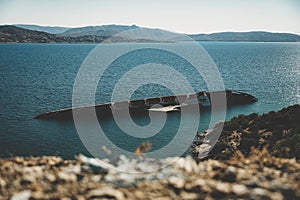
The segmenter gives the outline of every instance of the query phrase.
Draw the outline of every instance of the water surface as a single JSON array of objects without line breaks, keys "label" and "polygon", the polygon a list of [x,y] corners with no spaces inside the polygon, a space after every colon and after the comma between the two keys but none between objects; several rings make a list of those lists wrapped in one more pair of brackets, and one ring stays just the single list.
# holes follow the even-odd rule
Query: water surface
[{"label": "water surface", "polygon": [[[1,106],[0,115],[0,156],[19,155],[60,155],[66,158],[73,158],[76,153],[87,153],[79,138],[72,122],[66,122],[35,120],[33,116],[45,112],[71,106],[73,85],[78,69],[85,58],[96,45],[92,44],[0,44],[0,66],[1,82],[0,89],[1,93],[0,102]],[[221,74],[226,88],[244,91],[257,97],[259,102],[249,105],[229,109],[227,113],[227,120],[239,114],[248,114],[253,112],[264,113],[298,103],[300,103],[300,43],[252,43],[230,42],[202,42],[201,44],[214,60]],[[201,77],[194,76],[193,70],[184,61],[173,58],[172,55],[156,51],[146,50],[138,53],[147,55],[149,57],[141,56],[133,53],[129,55],[136,59],[129,59],[125,62],[121,59],[115,62],[106,72],[105,80],[100,81],[96,95],[96,103],[103,103],[110,100],[110,94],[116,81],[126,69],[132,66],[133,62],[140,63],[145,63],[155,59],[160,55],[160,62],[170,65],[187,76],[194,89],[198,91],[205,90],[206,87]],[[119,146],[125,146],[129,150],[133,150],[141,140],[129,143],[112,121],[102,122],[103,129],[109,131],[111,139]],[[157,147],[164,145],[173,137],[178,125],[178,117],[171,116],[158,138],[152,138]],[[172,93],[168,89],[153,84],[141,87],[131,98],[141,98],[168,95]],[[205,121],[209,121],[209,115],[204,115],[200,117]],[[147,123],[147,119],[138,119],[140,124]],[[206,126],[199,127],[199,131],[204,130]],[[183,148],[179,143],[175,148]],[[110,44],[114,45],[127,45],[125,44]],[[195,134],[187,131],[187,134]]]}]

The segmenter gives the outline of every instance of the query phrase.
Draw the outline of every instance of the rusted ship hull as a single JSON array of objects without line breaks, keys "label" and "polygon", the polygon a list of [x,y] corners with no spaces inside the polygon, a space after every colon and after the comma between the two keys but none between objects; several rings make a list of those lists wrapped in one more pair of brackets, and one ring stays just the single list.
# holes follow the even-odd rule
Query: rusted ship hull
[{"label": "rusted ship hull", "polygon": [[[212,93],[217,94],[222,94],[224,91],[217,91],[213,92],[201,92],[193,94],[180,95],[174,96],[167,96],[151,98],[135,100],[120,102],[115,102],[100,104],[94,106],[90,106],[77,108],[71,108],[54,111],[38,115],[33,118],[38,119],[48,119],[65,120],[72,119],[72,110],[77,109],[82,110],[95,109],[97,117],[102,118],[108,118],[112,117],[112,110],[121,112],[129,107],[130,114],[134,115],[145,114],[156,111],[173,112],[180,111],[180,107],[184,105],[195,104],[195,103],[199,104],[199,108],[204,110],[210,108],[210,98]],[[241,105],[253,103],[257,101],[257,98],[249,94],[241,92],[229,90],[225,90],[226,94],[227,106]]]}]

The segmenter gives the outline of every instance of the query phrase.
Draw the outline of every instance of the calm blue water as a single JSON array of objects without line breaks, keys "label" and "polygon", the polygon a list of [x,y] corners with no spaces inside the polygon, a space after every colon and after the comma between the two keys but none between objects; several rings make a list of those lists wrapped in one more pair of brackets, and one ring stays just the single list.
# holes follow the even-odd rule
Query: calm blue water
[{"label": "calm blue water", "polygon": [[[35,115],[45,112],[71,106],[73,85],[78,69],[85,58],[96,45],[90,44],[0,44],[0,66],[1,82],[0,89],[1,93],[0,102],[0,156],[19,155],[25,156],[32,155],[60,155],[66,158],[73,158],[74,154],[87,153],[78,136],[73,122],[64,122],[37,120],[33,119]],[[254,112],[263,113],[273,110],[277,110],[300,102],[300,43],[259,43],[201,42],[202,45],[215,61],[223,79],[226,88],[245,91],[257,97],[259,102],[249,105],[230,109],[227,113],[227,120],[239,114],[248,114]],[[145,53],[150,56],[146,59],[135,54],[129,55],[135,58],[135,62],[141,63],[150,61],[160,55],[160,62],[168,64],[187,75],[195,90],[200,91],[206,88],[201,79],[193,76],[193,71],[184,70],[189,65],[182,61],[174,59],[171,55],[165,55],[160,52],[147,50],[139,53]],[[101,103],[109,101],[111,91],[117,78],[132,63],[119,60],[106,73],[107,80],[100,81],[97,92],[96,103]],[[120,137],[119,130],[112,121],[102,122],[104,129],[111,132],[110,136],[117,145],[124,146],[131,152],[142,140],[137,140],[129,143],[125,138]],[[151,139],[157,141],[157,147],[164,145],[173,137],[179,122],[177,117],[171,116],[166,126],[158,137]],[[132,98],[140,98],[167,95],[171,93],[168,89],[154,85],[148,85],[142,87],[134,94]],[[143,124],[148,120],[139,118],[137,123]],[[207,128],[204,124],[199,130]],[[125,44],[110,44],[114,45],[127,45]],[[165,46],[174,44],[161,44]]]}]

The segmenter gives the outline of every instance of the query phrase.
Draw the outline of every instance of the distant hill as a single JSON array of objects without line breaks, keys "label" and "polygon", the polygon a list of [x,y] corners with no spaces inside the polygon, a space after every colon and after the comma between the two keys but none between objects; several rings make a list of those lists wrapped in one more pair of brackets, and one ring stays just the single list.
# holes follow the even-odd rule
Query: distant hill
[{"label": "distant hill", "polygon": [[118,33],[129,30],[139,28],[138,26],[134,25],[130,26],[122,25],[104,25],[102,26],[89,26],[77,28],[72,28],[60,34],[60,35],[65,36],[77,37],[80,36],[89,35],[106,36],[111,36]]},{"label": "distant hill", "polygon": [[0,42],[41,42],[39,43],[54,42],[55,40],[55,35],[44,32],[34,31],[26,29],[20,28],[13,26],[10,25],[0,26]]},{"label": "distant hill", "polygon": [[[146,31],[142,35],[147,36],[148,33],[156,39],[152,41],[134,36],[128,37],[131,39],[113,37],[115,38],[105,41],[108,42],[144,42],[142,41],[151,42],[159,41],[164,42],[164,35],[167,39],[169,35],[167,31],[159,29],[142,28],[135,25],[130,26],[122,25],[89,26],[77,28],[53,27],[31,25],[4,25],[0,27],[0,42],[27,42],[48,43],[52,42],[61,43],[63,42],[68,43],[101,43],[106,39],[120,32],[133,30],[139,28],[139,30]],[[187,35],[196,41],[234,41],[257,42],[300,42],[300,35],[288,33],[275,33],[259,31],[254,31],[252,32],[224,32],[208,34],[201,34]]]},{"label": "distant hill", "polygon": [[[12,25],[5,25],[0,27],[0,42],[3,43],[99,43],[106,42],[104,43],[125,42],[171,42],[166,40],[172,36],[180,35],[159,29],[152,29],[142,28],[138,30],[139,34],[134,35],[128,34],[130,35],[118,36],[102,36],[102,34],[94,35],[90,33],[85,34],[52,34],[44,32],[39,31],[35,31],[17,27]],[[131,30],[137,26],[126,26],[119,28],[113,25],[113,29],[115,32],[114,34],[118,32],[122,29],[126,29]],[[86,27],[85,27],[82,29],[86,31],[86,28],[92,30]],[[74,35],[79,35],[75,37]]]},{"label": "distant hill", "polygon": [[62,33],[70,29],[70,28],[65,27],[53,26],[43,26],[35,25],[19,24],[15,24],[14,26],[21,28],[37,31],[40,31],[53,34],[57,34]]},{"label": "distant hill", "polygon": [[193,39],[199,41],[238,41],[257,42],[295,42],[300,41],[300,35],[293,34],[287,33],[275,33],[259,31],[255,31],[251,32],[224,32],[208,34],[204,34],[188,35]]},{"label": "distant hill", "polygon": [[16,26],[8,25],[3,25],[5,26],[0,26],[0,42],[3,43],[57,43],[98,43],[102,42],[102,41],[107,38],[100,36],[90,36],[70,37],[66,37],[39,31],[35,31],[17,27]]}]

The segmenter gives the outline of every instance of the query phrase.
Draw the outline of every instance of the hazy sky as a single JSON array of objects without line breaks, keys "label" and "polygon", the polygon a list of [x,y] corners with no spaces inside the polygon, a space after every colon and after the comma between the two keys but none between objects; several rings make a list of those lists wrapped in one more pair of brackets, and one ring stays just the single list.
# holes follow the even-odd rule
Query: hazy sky
[{"label": "hazy sky", "polygon": [[130,25],[134,24],[145,27],[154,27],[184,33],[206,33],[224,31],[238,31],[263,30],[277,32],[288,32],[300,34],[300,0],[85,0],[87,1],[74,0],[0,0],[0,24],[11,24],[20,23],[46,25],[52,25],[74,27],[91,25],[114,24],[123,24]]}]

